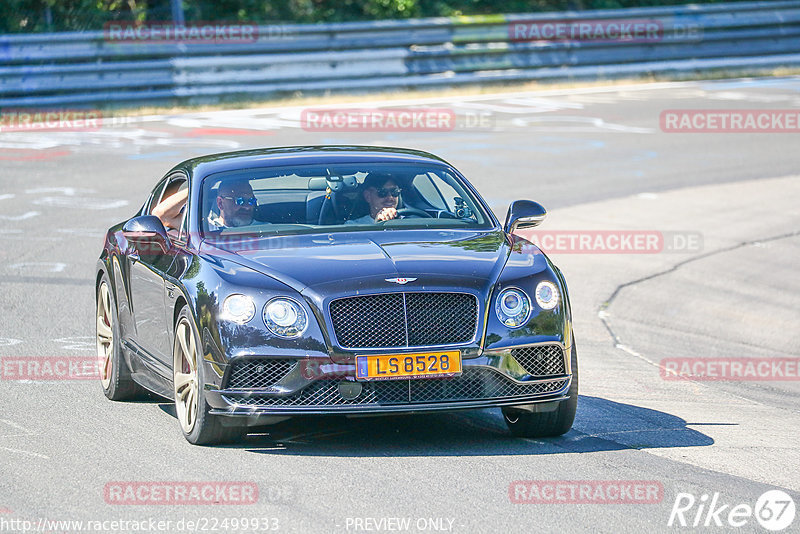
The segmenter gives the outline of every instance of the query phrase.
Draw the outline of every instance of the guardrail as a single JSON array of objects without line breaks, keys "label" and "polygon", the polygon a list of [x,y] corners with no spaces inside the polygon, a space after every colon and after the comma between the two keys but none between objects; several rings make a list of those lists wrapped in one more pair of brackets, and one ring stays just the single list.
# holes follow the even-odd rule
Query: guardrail
[{"label": "guardrail", "polygon": [[[662,73],[684,73],[717,69],[748,70],[800,66],[800,0],[693,5],[632,9],[425,19],[355,23],[267,26],[258,27],[257,40],[235,43],[114,42],[105,32],[0,35],[0,108],[131,105],[175,103],[212,103],[227,99],[260,99],[288,93],[352,90],[378,90],[512,81],[618,77]],[[540,35],[537,30],[556,27],[557,23],[596,24],[608,28],[613,24],[632,24],[645,21],[658,26],[658,35],[640,38],[596,39],[589,34],[573,40]]]}]

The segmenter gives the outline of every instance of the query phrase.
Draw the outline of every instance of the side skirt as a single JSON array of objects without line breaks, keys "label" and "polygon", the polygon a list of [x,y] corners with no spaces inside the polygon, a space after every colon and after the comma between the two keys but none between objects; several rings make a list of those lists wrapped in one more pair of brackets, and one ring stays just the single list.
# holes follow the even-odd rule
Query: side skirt
[{"label": "side skirt", "polygon": [[165,398],[172,399],[174,395],[170,369],[132,341],[127,339],[123,339],[122,345],[128,357],[127,358],[131,371],[131,376],[133,380],[146,389]]}]

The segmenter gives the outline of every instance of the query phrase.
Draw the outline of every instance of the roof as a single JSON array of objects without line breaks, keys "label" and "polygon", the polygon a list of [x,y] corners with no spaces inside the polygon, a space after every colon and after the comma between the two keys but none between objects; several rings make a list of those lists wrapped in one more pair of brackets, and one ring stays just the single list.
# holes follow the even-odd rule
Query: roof
[{"label": "roof", "polygon": [[320,164],[380,162],[395,162],[448,164],[444,160],[427,152],[409,149],[390,147],[330,145],[326,146],[302,146],[263,148],[207,155],[187,160],[177,165],[173,170],[184,169],[195,175],[208,175],[213,173],[250,167],[266,167],[296,164]]}]

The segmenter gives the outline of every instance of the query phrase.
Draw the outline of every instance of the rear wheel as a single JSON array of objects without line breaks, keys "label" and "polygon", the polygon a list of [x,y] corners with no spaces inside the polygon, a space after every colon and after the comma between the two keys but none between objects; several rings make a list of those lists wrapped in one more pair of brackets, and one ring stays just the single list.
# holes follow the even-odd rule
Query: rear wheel
[{"label": "rear wheel", "polygon": [[512,408],[502,408],[503,415],[507,425],[512,434],[519,437],[535,438],[544,437],[553,437],[563,435],[571,429],[576,414],[578,399],[578,369],[577,352],[573,335],[573,341],[571,353],[572,382],[568,391],[569,399],[559,402],[556,409],[551,411],[533,412],[533,413]]},{"label": "rear wheel", "polygon": [[192,444],[207,445],[229,442],[241,437],[244,428],[236,426],[223,426],[221,417],[210,414],[210,409],[205,399],[202,356],[199,349],[200,339],[188,306],[184,306],[180,313],[176,324],[173,354],[173,377],[176,414],[185,438]]},{"label": "rear wheel", "polygon": [[143,390],[132,380],[128,367],[123,360],[116,305],[107,275],[103,274],[96,296],[96,343],[100,378],[104,393],[108,399],[117,401],[135,399]]}]

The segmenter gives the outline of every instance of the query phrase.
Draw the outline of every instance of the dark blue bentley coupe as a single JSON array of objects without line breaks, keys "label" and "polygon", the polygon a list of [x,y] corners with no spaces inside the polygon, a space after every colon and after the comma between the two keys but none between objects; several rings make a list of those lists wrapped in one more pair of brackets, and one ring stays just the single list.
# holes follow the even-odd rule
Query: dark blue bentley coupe
[{"label": "dark blue bentley coupe", "polygon": [[276,148],[225,153],[191,159],[176,166],[161,179],[135,216],[109,229],[96,269],[97,345],[104,394],[111,400],[129,399],[146,390],[174,400],[177,417],[186,440],[196,444],[220,443],[242,436],[250,426],[271,424],[295,415],[345,414],[349,416],[500,407],[511,433],[522,437],[560,436],[572,427],[578,400],[577,356],[566,284],[561,272],[537,247],[514,233],[542,223],[546,211],[534,201],[513,201],[502,225],[467,180],[444,160],[424,152],[393,148],[327,146]]}]

